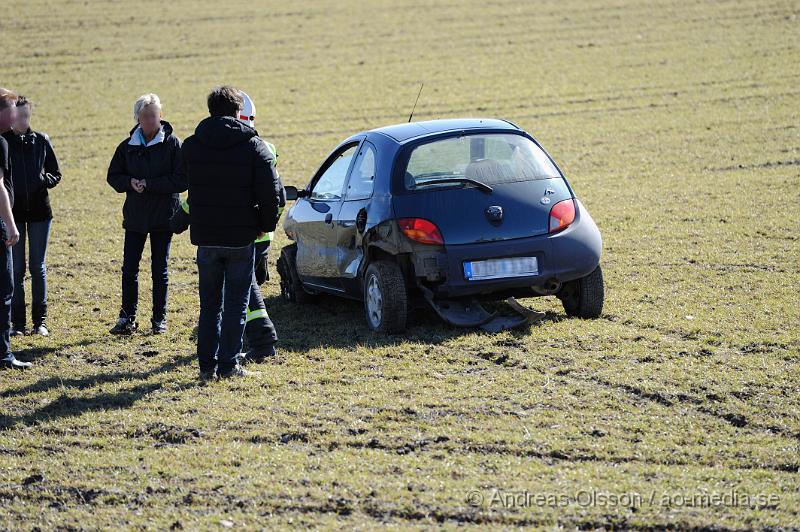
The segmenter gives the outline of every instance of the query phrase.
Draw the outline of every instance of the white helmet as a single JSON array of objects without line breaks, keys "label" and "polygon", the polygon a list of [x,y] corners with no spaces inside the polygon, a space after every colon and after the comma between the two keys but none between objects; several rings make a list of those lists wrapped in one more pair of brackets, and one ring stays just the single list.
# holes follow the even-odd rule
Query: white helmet
[{"label": "white helmet", "polygon": [[239,114],[238,119],[251,127],[255,127],[256,109],[255,103],[252,100],[245,92],[240,90],[240,93],[243,99],[243,108]]}]

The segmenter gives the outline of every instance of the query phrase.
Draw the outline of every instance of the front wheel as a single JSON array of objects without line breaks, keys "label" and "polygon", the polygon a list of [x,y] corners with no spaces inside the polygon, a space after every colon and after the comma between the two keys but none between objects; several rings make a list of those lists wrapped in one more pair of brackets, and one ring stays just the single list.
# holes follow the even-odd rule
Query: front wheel
[{"label": "front wheel", "polygon": [[401,269],[395,262],[387,261],[377,261],[368,266],[364,280],[364,306],[368,325],[375,331],[387,333],[395,333],[402,332],[406,327],[408,311],[408,293]]},{"label": "front wheel", "polygon": [[567,314],[572,317],[589,318],[598,318],[602,312],[604,301],[604,282],[601,268],[599,264],[591,273],[584,277],[564,284],[558,295]]}]

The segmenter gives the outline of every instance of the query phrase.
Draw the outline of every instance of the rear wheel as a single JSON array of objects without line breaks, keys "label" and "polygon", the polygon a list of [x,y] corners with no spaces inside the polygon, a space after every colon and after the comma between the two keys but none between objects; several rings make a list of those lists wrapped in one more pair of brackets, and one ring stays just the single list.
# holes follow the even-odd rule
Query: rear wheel
[{"label": "rear wheel", "polygon": [[586,318],[596,318],[601,315],[604,301],[604,285],[601,267],[598,265],[595,270],[585,277],[565,283],[558,295],[568,316]]},{"label": "rear wheel", "polygon": [[408,311],[408,291],[399,265],[390,261],[377,261],[368,266],[364,279],[364,307],[368,325],[375,331],[387,333],[397,333],[403,331],[406,327]]},{"label": "rear wheel", "polygon": [[296,269],[295,261],[297,249],[296,243],[283,248],[277,263],[277,268],[281,279],[280,283],[281,291],[281,295],[284,300],[296,303],[306,303],[310,302],[314,299],[313,295],[308,293],[303,287]]}]

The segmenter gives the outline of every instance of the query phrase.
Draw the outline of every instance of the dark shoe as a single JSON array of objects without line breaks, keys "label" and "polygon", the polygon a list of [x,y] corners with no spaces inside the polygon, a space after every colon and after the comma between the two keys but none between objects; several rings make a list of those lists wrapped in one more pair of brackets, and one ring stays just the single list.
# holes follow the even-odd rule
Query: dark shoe
[{"label": "dark shoe", "polygon": [[167,324],[166,319],[158,320],[158,321],[154,320],[151,322],[152,328],[152,332],[154,335],[158,335],[166,333],[167,329]]},{"label": "dark shoe", "polygon": [[258,350],[252,349],[245,354],[242,358],[243,362],[259,363],[264,362],[267,358],[277,356],[277,350],[274,344],[265,346],[264,348]]},{"label": "dark shoe", "polygon": [[211,381],[215,379],[216,379],[216,371],[212,369],[213,370],[204,371],[200,371],[199,377],[201,381]]},{"label": "dark shoe", "polygon": [[26,329],[23,327],[20,328],[16,326],[13,326],[10,331],[9,336],[14,337],[25,336],[27,333]]},{"label": "dark shoe", "polygon": [[18,361],[12,353],[8,353],[8,355],[0,361],[0,367],[7,369],[17,369],[22,370],[30,368],[33,365],[29,362]]},{"label": "dark shoe", "polygon": [[135,317],[120,317],[118,321],[114,327],[110,331],[110,333],[116,335],[131,335],[134,331],[138,329],[138,324],[135,320]]},{"label": "dark shoe", "polygon": [[244,370],[240,365],[235,365],[232,369],[220,374],[219,377],[221,379],[236,378],[257,375],[257,373],[252,372]]},{"label": "dark shoe", "polygon": [[37,335],[45,337],[49,337],[49,332],[45,324],[43,323],[42,323],[38,325],[35,325],[30,334],[33,335]]}]

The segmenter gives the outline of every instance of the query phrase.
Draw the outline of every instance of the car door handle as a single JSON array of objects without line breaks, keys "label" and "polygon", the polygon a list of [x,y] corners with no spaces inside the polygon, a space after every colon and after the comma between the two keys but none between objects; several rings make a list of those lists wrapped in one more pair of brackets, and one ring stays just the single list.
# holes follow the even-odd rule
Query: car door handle
[{"label": "car door handle", "polygon": [[325,217],[324,222],[327,224],[332,224],[333,217],[331,213],[328,213]]}]

